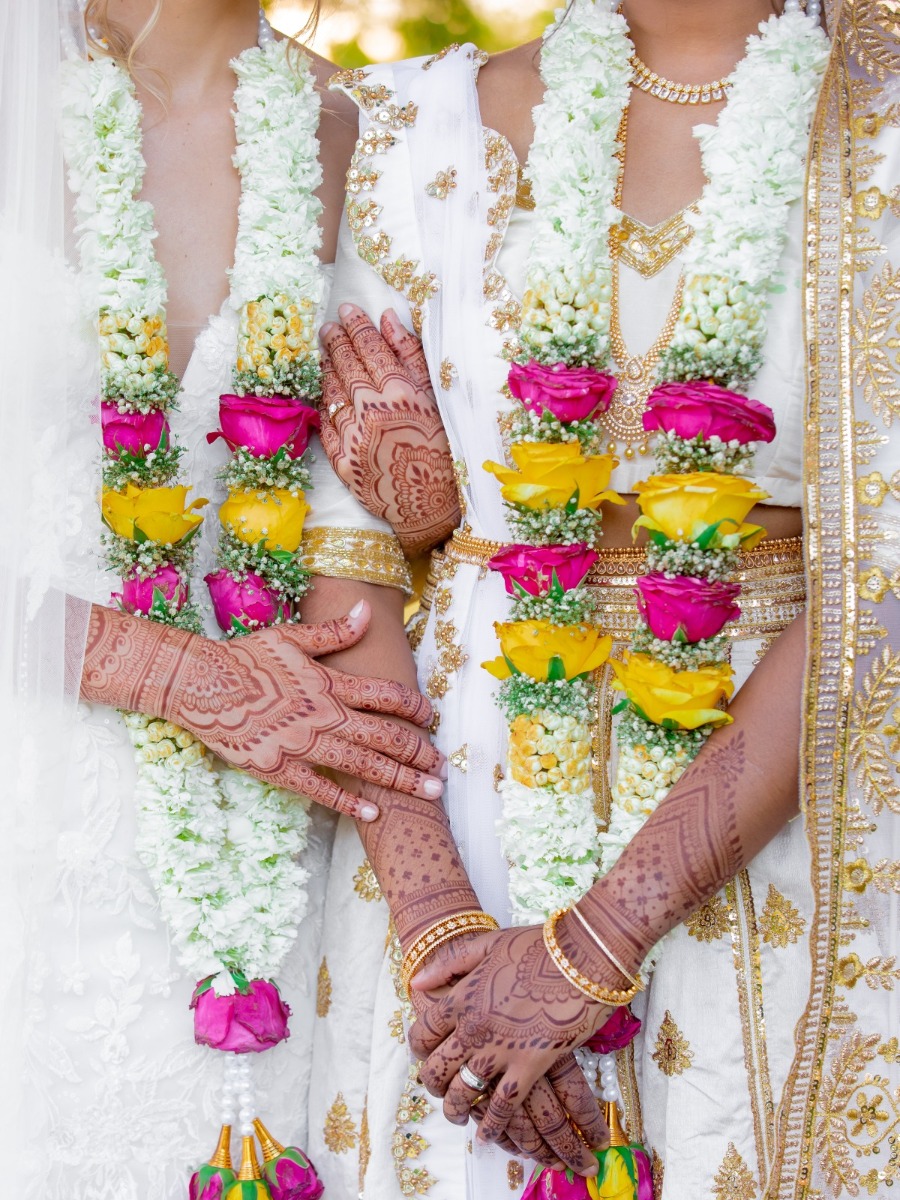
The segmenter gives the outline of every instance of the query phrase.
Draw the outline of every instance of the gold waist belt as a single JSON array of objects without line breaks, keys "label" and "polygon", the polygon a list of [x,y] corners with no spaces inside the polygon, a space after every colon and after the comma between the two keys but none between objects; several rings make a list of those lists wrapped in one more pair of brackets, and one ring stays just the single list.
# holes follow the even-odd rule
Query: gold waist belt
[{"label": "gold waist belt", "polygon": [[[740,568],[732,578],[743,587],[740,599],[741,617],[727,628],[733,638],[759,638],[780,632],[804,610],[806,594],[802,538],[766,539],[760,546],[742,555]],[[615,637],[628,638],[638,619],[634,591],[638,578],[646,571],[646,555],[642,548],[605,548],[601,546],[598,559],[585,584],[598,594],[601,626]],[[463,530],[455,533],[442,551],[433,555],[432,570],[423,597],[423,608],[429,608],[438,566],[443,556],[451,562],[478,566],[486,574],[488,561],[506,546],[502,543],[477,538]]]}]

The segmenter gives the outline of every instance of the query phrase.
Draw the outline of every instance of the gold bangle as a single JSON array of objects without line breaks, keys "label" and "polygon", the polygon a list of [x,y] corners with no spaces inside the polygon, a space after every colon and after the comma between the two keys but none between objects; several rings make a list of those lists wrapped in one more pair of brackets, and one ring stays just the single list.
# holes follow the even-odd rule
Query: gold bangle
[{"label": "gold bangle", "polygon": [[581,912],[575,903],[568,911],[574,914],[594,942],[611,963],[628,982],[634,986],[639,986],[639,980],[630,974],[608,948]]},{"label": "gold bangle", "polygon": [[407,994],[412,979],[429,955],[440,946],[470,932],[494,932],[500,927],[494,918],[480,910],[470,910],[441,919],[423,932],[412,944],[404,956],[401,968],[401,983]]},{"label": "gold bangle", "polygon": [[568,960],[558,942],[555,931],[557,923],[567,910],[559,909],[549,917],[543,926],[543,937],[545,948],[559,971],[573,987],[594,1002],[613,1007],[621,1007],[631,1002],[644,985],[639,982],[626,990],[605,988],[587,978]]},{"label": "gold bangle", "polygon": [[396,537],[386,532],[343,528],[317,527],[305,530],[299,553],[303,567],[312,574],[350,579],[398,589],[408,596],[413,593],[412,579],[408,563]]}]

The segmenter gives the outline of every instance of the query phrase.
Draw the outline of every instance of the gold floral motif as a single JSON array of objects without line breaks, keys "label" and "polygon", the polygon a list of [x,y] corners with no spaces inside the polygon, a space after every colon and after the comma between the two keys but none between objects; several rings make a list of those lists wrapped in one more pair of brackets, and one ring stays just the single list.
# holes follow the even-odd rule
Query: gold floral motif
[{"label": "gold floral motif", "polygon": [[668,1077],[680,1075],[692,1065],[693,1053],[669,1011],[667,1010],[658,1032],[655,1049],[652,1057],[662,1073]]},{"label": "gold floral motif", "polygon": [[468,658],[457,641],[459,635],[455,622],[448,620],[438,620],[434,628],[434,637],[438,650],[438,660],[425,685],[426,695],[433,699],[444,699],[450,687],[450,677],[461,669]]},{"label": "gold floral motif", "polygon": [[856,0],[846,7],[845,33],[847,50],[858,59],[863,71],[882,81],[900,72],[900,55],[897,51],[896,7],[887,0]]},{"label": "gold floral motif", "polygon": [[435,612],[440,615],[446,614],[452,605],[452,591],[445,586],[438,589],[434,594],[433,605]]},{"label": "gold floral motif", "polygon": [[884,478],[880,471],[876,471],[867,475],[858,477],[856,484],[856,491],[858,503],[873,507],[880,507],[889,493],[896,499],[900,499],[900,472],[895,473],[889,484]]},{"label": "gold floral motif", "polygon": [[850,746],[850,764],[857,773],[857,779],[867,802],[877,816],[886,806],[891,812],[900,813],[900,785],[898,781],[897,762],[900,745],[900,721],[898,717],[898,701],[900,697],[900,653],[887,646],[863,680],[861,691],[854,697]]},{"label": "gold floral motif", "polygon": [[366,228],[371,227],[382,210],[380,206],[373,200],[369,199],[362,202],[356,201],[349,202],[347,206],[347,217],[349,226],[352,232],[357,233]]},{"label": "gold floral motif", "polygon": [[885,194],[876,186],[872,186],[857,193],[854,202],[854,209],[858,216],[875,220],[879,219],[888,207],[894,217],[900,215],[900,196],[896,188],[889,194]]},{"label": "gold floral motif", "polygon": [[[491,191],[498,193],[508,190],[514,185],[519,187],[519,167],[513,158],[501,153],[499,165],[488,175],[488,185]],[[486,164],[490,170],[491,163],[487,162]]]},{"label": "gold floral motif", "polygon": [[397,138],[389,131],[371,127],[362,133],[357,143],[358,156],[371,157],[378,154],[384,154],[397,144]]},{"label": "gold floral motif", "polygon": [[331,1152],[337,1154],[346,1153],[357,1145],[357,1133],[355,1124],[341,1092],[339,1092],[326,1115],[324,1127],[324,1140],[326,1145]]},{"label": "gold floral motif", "polygon": [[492,227],[501,226],[505,226],[508,221],[515,203],[515,197],[514,193],[509,193],[500,195],[496,203],[489,208],[487,216],[487,222]]},{"label": "gold floral motif", "polygon": [[714,1178],[713,1193],[715,1200],[757,1200],[757,1186],[752,1173],[733,1143],[729,1143],[725,1156]]},{"label": "gold floral motif", "polygon": [[900,568],[888,577],[880,566],[875,565],[860,571],[858,578],[858,592],[861,598],[876,603],[881,603],[890,590],[900,599]]},{"label": "gold floral motif", "polygon": [[368,1098],[366,1094],[360,1127],[359,1144],[359,1166],[358,1183],[360,1196],[363,1192],[366,1174],[371,1156],[371,1146],[367,1104]]},{"label": "gold floral motif", "polygon": [[358,166],[351,166],[347,173],[347,191],[352,195],[357,195],[364,191],[371,191],[381,177],[381,173],[370,166],[362,164]]},{"label": "gold floral motif", "polygon": [[409,1081],[398,1104],[395,1129],[392,1138],[392,1156],[401,1193],[405,1196],[426,1195],[436,1181],[424,1167],[410,1167],[409,1162],[418,1158],[430,1145],[417,1130],[406,1128],[418,1124],[428,1116],[433,1108],[422,1092],[417,1090],[417,1067],[414,1063],[410,1069]]},{"label": "gold floral motif", "polygon": [[390,1036],[402,1044],[405,1042],[405,1036],[402,1013],[398,1008],[389,1019],[388,1026]]},{"label": "gold floral motif", "polygon": [[500,332],[514,331],[518,330],[521,324],[521,304],[514,298],[510,298],[502,304],[495,307],[492,311],[490,321],[491,327]]},{"label": "gold floral motif", "polygon": [[451,191],[457,188],[457,169],[451,166],[444,170],[438,171],[434,179],[425,186],[426,193],[431,197],[441,200],[446,200]]},{"label": "gold floral motif", "polygon": [[328,89],[337,88],[349,88],[363,83],[368,76],[368,72],[365,69],[359,68],[353,69],[346,69],[338,71],[329,78],[327,85]]},{"label": "gold floral motif", "polygon": [[795,905],[783,895],[770,882],[765,905],[759,919],[759,928],[762,934],[763,942],[775,948],[785,948],[798,942],[806,930],[806,922]]},{"label": "gold floral motif", "polygon": [[489,271],[485,277],[483,287],[484,298],[491,301],[499,299],[506,287],[506,281],[503,275],[496,271]]},{"label": "gold floral motif", "polygon": [[443,390],[449,391],[458,375],[457,369],[449,358],[445,358],[440,364],[439,375],[440,384]]},{"label": "gold floral motif", "polygon": [[875,414],[890,428],[894,416],[900,415],[900,387],[897,379],[900,360],[896,352],[900,346],[898,319],[900,315],[900,271],[895,271],[889,263],[885,263],[881,274],[876,276],[863,297],[862,307],[857,309],[852,327],[856,383],[863,388],[863,395]]},{"label": "gold floral motif", "polygon": [[873,872],[866,860],[860,858],[844,865],[842,875],[843,888],[862,894],[873,878]]},{"label": "gold floral motif", "polygon": [[661,1197],[663,1193],[664,1177],[664,1162],[654,1148],[651,1158],[651,1173],[653,1189],[653,1195],[656,1197]]},{"label": "gold floral motif", "polygon": [[900,1062],[900,1039],[895,1036],[877,1048],[877,1053],[883,1057],[888,1064],[894,1064]]},{"label": "gold floral motif", "polygon": [[380,260],[390,254],[391,240],[387,234],[380,232],[374,237],[367,235],[359,237],[356,242],[358,256],[370,266],[377,267]]},{"label": "gold floral motif", "polygon": [[448,756],[448,762],[459,770],[465,774],[468,770],[468,744],[465,744]]},{"label": "gold floral motif", "polygon": [[375,108],[385,104],[392,99],[393,93],[386,85],[382,84],[372,86],[361,84],[352,88],[352,96],[366,112],[370,112]]},{"label": "gold floral motif", "polygon": [[874,112],[870,112],[853,118],[851,123],[854,134],[857,138],[863,138],[876,137],[880,132],[885,122],[882,116]]},{"label": "gold floral motif", "polygon": [[508,1186],[510,1191],[517,1191],[524,1185],[524,1169],[522,1163],[517,1160],[510,1160],[507,1165],[507,1176]]},{"label": "gold floral motif", "polygon": [[730,910],[728,905],[723,901],[719,895],[715,895],[691,915],[685,923],[688,933],[698,941],[702,943],[710,943],[722,937],[728,932],[730,925]]},{"label": "gold floral motif", "polygon": [[461,48],[459,43],[451,43],[440,51],[425,61],[422,66],[422,70],[429,70],[432,66],[441,61],[448,55],[457,51]]},{"label": "gold floral motif", "polygon": [[383,900],[383,894],[374,871],[367,857],[361,864],[355,873],[353,879],[354,892],[362,899],[368,903]]},{"label": "gold floral motif", "polygon": [[323,957],[318,973],[317,982],[316,1015],[320,1018],[326,1017],[331,1007],[332,991],[332,983],[326,958]]},{"label": "gold floral motif", "polygon": [[839,959],[837,966],[837,983],[852,990],[862,978],[872,990],[892,990],[900,974],[900,969],[896,965],[896,956],[874,956],[864,963],[857,953],[853,952]]}]

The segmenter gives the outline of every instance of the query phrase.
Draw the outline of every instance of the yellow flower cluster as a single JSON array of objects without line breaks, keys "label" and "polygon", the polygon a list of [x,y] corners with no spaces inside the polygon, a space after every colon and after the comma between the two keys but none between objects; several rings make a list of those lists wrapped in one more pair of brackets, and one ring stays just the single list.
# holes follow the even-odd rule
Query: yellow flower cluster
[{"label": "yellow flower cluster", "polygon": [[495,629],[504,655],[481,665],[492,675],[502,681],[517,672],[539,681],[562,678],[572,680],[593,672],[606,662],[611,648],[611,637],[601,635],[595,626],[559,626],[544,620],[532,620],[510,623],[495,623]]},{"label": "yellow flower cluster", "polygon": [[141,316],[124,312],[106,312],[99,317],[99,330],[102,366],[105,370],[116,373],[151,374],[159,368],[168,369],[168,352],[167,331],[163,315]]},{"label": "yellow flower cluster", "polygon": [[178,486],[155,488],[139,488],[129,483],[124,492],[105,489],[102,496],[102,515],[107,524],[119,537],[139,541],[138,535],[161,545],[176,545],[201,523],[203,518],[196,510],[209,504],[206,499],[200,498],[187,504],[188,487]]},{"label": "yellow flower cluster", "polygon": [[140,759],[148,763],[166,762],[170,766],[180,765],[185,768],[195,765],[206,753],[206,747],[189,732],[174,723],[133,713],[127,721],[132,731],[132,739]]},{"label": "yellow flower cluster", "polygon": [[559,715],[545,709],[539,709],[530,715],[520,715],[511,723],[508,758],[511,776],[517,782],[530,788],[549,787],[560,793],[582,792],[590,789],[590,735],[588,730],[573,717]]},{"label": "yellow flower cluster", "polygon": [[650,815],[666,797],[668,792],[690,763],[692,755],[686,747],[678,746],[671,749],[664,749],[660,746],[648,747],[642,744],[621,747],[616,777],[616,803],[628,813]]},{"label": "yellow flower cluster", "polygon": [[241,542],[253,546],[264,540],[266,550],[295,552],[302,541],[304,522],[309,509],[302,491],[294,493],[286,489],[274,488],[266,491],[232,490],[220,509],[220,518],[223,525]]},{"label": "yellow flower cluster", "polygon": [[512,446],[511,453],[516,469],[492,462],[486,462],[483,467],[501,482],[503,499],[510,503],[537,510],[553,507],[564,507],[575,499],[579,508],[597,510],[603,502],[625,504],[624,500],[609,488],[611,473],[619,461],[610,455],[583,455],[578,441],[557,443],[543,442],[519,442]]},{"label": "yellow flower cluster", "polygon": [[308,357],[316,347],[315,320],[317,307],[310,299],[303,299],[296,303],[283,293],[272,298],[266,297],[247,303],[241,312],[237,359],[237,371],[255,373],[262,381],[271,382],[275,376],[275,367],[287,368],[295,361]]},{"label": "yellow flower cluster", "polygon": [[634,529],[643,527],[652,532],[660,532],[673,542],[692,542],[710,526],[722,522],[715,544],[752,549],[765,535],[765,530],[760,527],[743,523],[754,506],[768,498],[768,494],[750,481],[739,476],[704,472],[692,472],[679,474],[658,474],[636,484],[634,489],[642,515],[635,523]]},{"label": "yellow flower cluster", "polygon": [[732,718],[717,706],[724,700],[730,698],[734,690],[731,667],[726,663],[708,665],[689,670],[677,671],[646,654],[630,652],[623,662],[613,661],[611,665],[617,677],[612,684],[613,688],[623,692],[648,721],[658,725],[692,730],[708,724],[714,727],[731,723]]}]

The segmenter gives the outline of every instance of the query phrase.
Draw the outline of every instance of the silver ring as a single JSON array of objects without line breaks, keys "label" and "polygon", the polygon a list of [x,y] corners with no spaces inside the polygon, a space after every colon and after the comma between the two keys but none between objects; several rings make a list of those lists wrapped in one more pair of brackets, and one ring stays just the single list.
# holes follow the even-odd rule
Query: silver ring
[{"label": "silver ring", "polygon": [[487,1092],[491,1081],[483,1079],[477,1075],[464,1063],[459,1070],[459,1076],[464,1085],[471,1090],[482,1095]]}]

